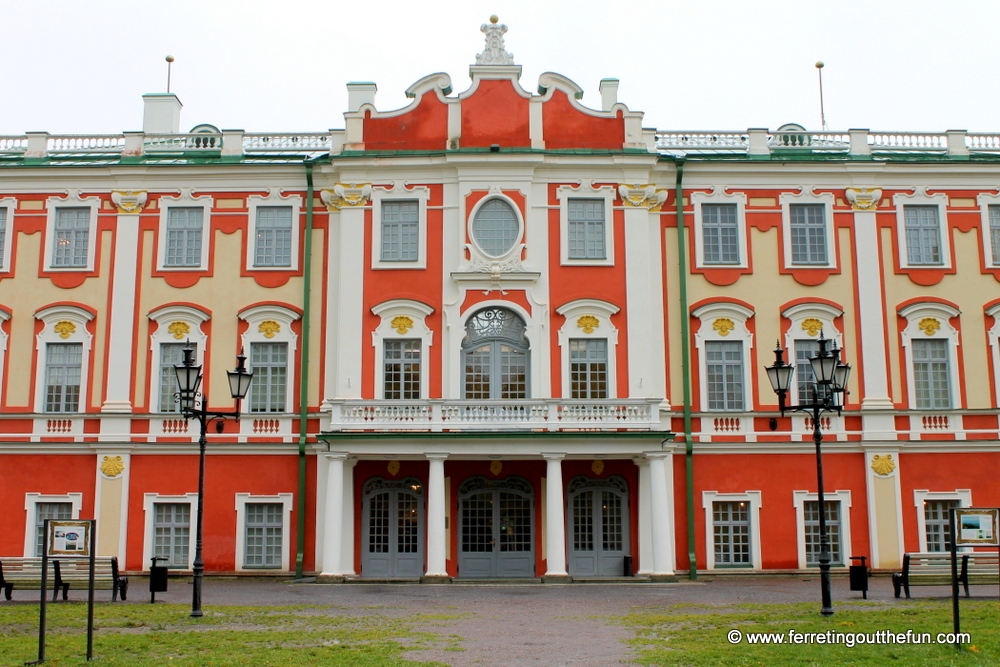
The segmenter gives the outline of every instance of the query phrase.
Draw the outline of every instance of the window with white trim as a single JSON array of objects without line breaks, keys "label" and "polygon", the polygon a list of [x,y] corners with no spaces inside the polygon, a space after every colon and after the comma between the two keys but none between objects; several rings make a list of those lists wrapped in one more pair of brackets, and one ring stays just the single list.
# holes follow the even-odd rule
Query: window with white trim
[{"label": "window with white trim", "polygon": [[711,411],[743,411],[745,407],[745,393],[744,382],[745,374],[742,342],[706,341],[704,349],[705,361],[705,379],[707,395],[707,409]]},{"label": "window with white trim", "polygon": [[39,502],[35,504],[35,533],[34,556],[39,557],[43,555],[44,530],[44,524],[45,520],[68,520],[73,519],[73,502],[65,501],[67,502]]},{"label": "window with white trim", "polygon": [[795,366],[794,382],[789,397],[789,404],[797,404],[810,401],[814,398],[815,378],[810,360],[818,351],[820,334],[828,340],[828,351],[833,345],[842,346],[842,337],[835,325],[835,320],[844,314],[842,310],[834,306],[820,302],[799,304],[784,309],[781,314],[791,322],[785,335],[784,346],[789,353],[789,357],[786,361]]},{"label": "window with white trim", "polygon": [[80,413],[86,411],[86,393],[92,337],[86,326],[95,317],[89,312],[74,306],[54,306],[36,312],[35,318],[42,321],[41,331],[36,337],[37,354],[35,403],[37,412],[58,413]]},{"label": "window with white trim", "polygon": [[171,268],[185,268],[200,267],[202,260],[202,242],[204,209],[200,207],[169,207],[167,212],[166,247],[164,266]]},{"label": "window with white trim", "polygon": [[946,215],[948,196],[943,193],[927,195],[927,187],[913,194],[897,194],[892,198],[897,212],[897,231],[900,262],[903,268],[951,268],[951,244]]},{"label": "window with white trim", "polygon": [[512,205],[503,199],[497,198],[491,198],[478,208],[473,217],[471,228],[471,237],[480,250],[489,257],[493,258],[502,257],[512,250],[521,237],[521,231],[519,219]]},{"label": "window with white trim", "polygon": [[790,209],[790,226],[792,265],[825,265],[829,263],[827,241],[827,225],[824,206],[820,204],[791,204]]},{"label": "window with white trim", "polygon": [[[944,552],[950,550],[950,509],[972,507],[971,489],[958,489],[953,491],[940,491],[914,490],[914,508],[916,512],[919,548],[919,552]],[[963,546],[959,551],[966,550]]]},{"label": "window with white trim", "polygon": [[381,238],[381,261],[405,262],[413,262],[419,260],[419,204],[417,200],[382,201]]},{"label": "window with white trim", "polygon": [[6,251],[7,247],[7,208],[3,207],[0,207],[0,270],[8,267],[7,255]]},{"label": "window with white trim", "polygon": [[250,413],[266,413],[287,412],[288,344],[283,342],[255,342],[250,345],[250,360],[249,369],[254,375],[249,397]]},{"label": "window with white trim", "polygon": [[395,299],[378,304],[370,310],[381,319],[380,325],[372,332],[372,342],[375,354],[375,396],[387,400],[417,400],[428,397],[429,383],[426,361],[433,343],[433,334],[424,320],[434,309],[420,302],[402,299]]},{"label": "window with white trim", "polygon": [[949,340],[932,340],[914,339],[912,343],[912,370],[914,382],[915,408],[929,410],[948,409],[952,408],[952,390],[950,384],[951,375],[949,367],[950,361]]},{"label": "window with white trim", "polygon": [[569,259],[606,259],[605,238],[605,202],[600,199],[584,199],[574,198],[568,200],[568,227]]},{"label": "window with white trim", "polygon": [[559,202],[560,224],[560,260],[562,265],[614,265],[613,206],[617,191],[614,186],[589,183],[577,186],[563,185],[556,188],[556,197]]},{"label": "window with white trim", "polygon": [[83,343],[49,343],[46,347],[45,370],[45,396],[44,411],[52,413],[80,412],[83,352]]},{"label": "window with white trim", "polygon": [[562,387],[563,396],[576,399],[617,398],[616,356],[617,352],[618,331],[612,321],[612,316],[619,312],[619,308],[611,303],[594,299],[580,299],[564,304],[556,309],[556,313],[564,317],[565,321],[558,331],[558,343],[561,349]]},{"label": "window with white trim", "polygon": [[33,493],[25,493],[25,510],[26,520],[23,553],[24,557],[40,557],[42,553],[42,547],[44,524],[45,519],[60,520],[80,519],[83,493],[72,493],[56,495]]},{"label": "window with white trim", "polygon": [[608,398],[608,387],[609,383],[608,368],[608,345],[606,339],[570,339],[569,344],[570,374],[570,399],[603,399]]},{"label": "window with white trim", "polygon": [[994,266],[1000,266],[1000,205],[991,205],[988,207],[989,215],[989,232],[990,246],[992,251],[991,264]]},{"label": "window with white trim", "polygon": [[197,343],[187,343],[170,342],[159,344],[159,384],[158,399],[159,411],[165,413],[174,413],[179,412],[179,404],[176,399],[179,390],[175,366],[183,364],[183,351],[189,344],[193,351],[193,358],[198,359]]},{"label": "window with white trim", "polygon": [[751,377],[748,360],[753,338],[745,323],[754,313],[742,305],[726,302],[700,306],[692,314],[702,322],[695,336],[696,346],[699,352],[700,388],[701,410],[743,412],[752,404]]},{"label": "window with white trim", "polygon": [[15,239],[14,230],[14,215],[18,205],[18,200],[13,197],[0,197],[0,272],[8,272],[12,270],[12,247]]},{"label": "window with white trim", "polygon": [[907,326],[901,331],[906,361],[906,375],[909,392],[909,408],[915,410],[945,410],[960,407],[960,389],[957,363],[958,331],[949,321],[961,313],[951,305],[938,302],[917,302],[899,310],[899,314],[907,320]]},{"label": "window with white trim", "polygon": [[204,365],[204,358],[207,347],[207,337],[202,328],[202,324],[210,318],[209,314],[197,308],[189,306],[167,306],[151,311],[148,316],[156,326],[150,337],[150,350],[152,359],[149,389],[150,393],[149,406],[152,411],[163,413],[177,413],[179,408],[176,398],[178,387],[174,365],[183,362],[183,348],[189,344],[192,348],[196,365]]},{"label": "window with white trim", "polygon": [[[850,522],[851,494],[849,489],[824,493],[825,516],[828,545],[832,566],[841,567],[848,565],[847,559],[851,549]],[[819,510],[818,494],[805,491],[793,491],[793,503],[795,508],[798,540],[798,560],[799,568],[804,569],[818,566],[820,553]]]},{"label": "window with white trim", "polygon": [[739,236],[738,214],[736,204],[703,204],[702,211],[703,259],[705,265],[737,265],[741,263]]},{"label": "window with white trim", "polygon": [[428,186],[407,186],[403,181],[397,181],[388,186],[371,186],[371,211],[372,219],[371,242],[372,250],[371,261],[373,269],[419,269],[426,268],[427,249],[426,244],[428,205],[431,192]]},{"label": "window with white trim", "polygon": [[293,503],[293,493],[283,493],[270,496],[261,496],[238,492],[235,496],[236,504],[236,558],[235,565],[237,570],[273,569],[288,570],[290,566],[290,549],[287,537],[290,533],[291,524],[290,520]]},{"label": "window with white trim", "polygon": [[187,569],[190,558],[191,526],[191,514],[192,508],[190,503],[153,503],[154,516],[153,523],[153,556],[164,558],[158,565],[174,569]]},{"label": "window with white trim", "polygon": [[743,493],[721,493],[714,491],[703,491],[702,496],[706,530],[706,556],[708,569],[738,568],[761,569],[761,555],[760,526],[761,491],[747,491]]},{"label": "window with white trim", "polygon": [[85,268],[88,263],[91,209],[87,207],[61,207],[56,209],[55,216],[52,262],[52,266],[56,268]]},{"label": "window with white trim", "polygon": [[384,380],[384,398],[388,400],[415,400],[421,397],[421,339],[388,339],[383,342],[384,354],[383,360]]},{"label": "window with white trim", "polygon": [[258,206],[256,212],[255,238],[254,249],[254,259],[253,266],[258,267],[290,267],[292,263],[292,208],[288,206]]}]

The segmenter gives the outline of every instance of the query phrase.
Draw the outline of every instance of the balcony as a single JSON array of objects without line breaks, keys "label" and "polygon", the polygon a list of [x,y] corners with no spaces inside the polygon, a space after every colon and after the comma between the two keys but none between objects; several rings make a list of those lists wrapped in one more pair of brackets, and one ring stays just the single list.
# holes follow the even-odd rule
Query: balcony
[{"label": "balcony", "polygon": [[536,399],[501,401],[480,401],[435,399],[414,401],[356,400],[330,400],[331,414],[330,431],[411,431],[415,432],[525,430],[542,431],[591,430],[660,430],[659,399],[631,399],[592,401],[559,399]]}]

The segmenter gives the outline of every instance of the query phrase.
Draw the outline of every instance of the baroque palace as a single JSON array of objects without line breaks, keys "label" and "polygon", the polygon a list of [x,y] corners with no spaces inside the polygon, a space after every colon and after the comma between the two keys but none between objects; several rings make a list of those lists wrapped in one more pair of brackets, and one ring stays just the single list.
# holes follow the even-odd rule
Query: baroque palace
[{"label": "baroque palace", "polygon": [[797,125],[722,132],[658,132],[617,98],[618,80],[604,79],[591,109],[573,80],[548,72],[528,91],[494,21],[462,93],[445,73],[430,74],[410,86],[405,109],[378,110],[374,82],[351,82],[343,129],[313,133],[250,133],[201,125],[181,133],[181,103],[173,93],[144,95],[143,131],[111,135],[59,135],[40,132],[0,137],[0,557],[37,555],[45,518],[97,518],[98,552],[139,573],[158,555],[179,572],[193,569],[199,426],[179,413],[175,369],[187,345],[203,368],[208,409],[234,410],[224,375],[242,349],[254,378],[239,420],[218,421],[209,429],[205,478],[204,563],[208,573],[293,573],[339,578],[579,579],[633,575],[658,579],[691,571],[807,571],[817,563],[819,507],[812,416],[780,411],[766,374],[776,339],[797,369],[788,400],[806,402],[813,391],[809,359],[825,336],[853,366],[844,411],[823,415],[826,521],[835,572],[862,554],[875,569],[898,569],[905,552],[943,550],[951,506],[1000,506],[998,396],[1000,385],[1000,134],[809,131]]}]

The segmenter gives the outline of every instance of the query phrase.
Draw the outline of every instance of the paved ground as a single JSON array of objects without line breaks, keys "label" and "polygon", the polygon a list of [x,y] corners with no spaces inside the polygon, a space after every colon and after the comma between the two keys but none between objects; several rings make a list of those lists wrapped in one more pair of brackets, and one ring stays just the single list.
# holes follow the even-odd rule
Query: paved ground
[{"label": "paved ground", "polygon": [[[336,605],[331,614],[365,613],[373,608],[386,615],[403,617],[418,613],[442,615],[441,620],[430,621],[425,629],[439,635],[459,635],[463,651],[419,650],[407,656],[416,660],[436,660],[455,667],[604,667],[630,664],[630,647],[620,641],[630,636],[630,631],[612,620],[633,611],[655,610],[677,604],[688,603],[725,606],[740,603],[772,603],[815,602],[818,613],[820,593],[818,577],[794,576],[704,577],[697,582],[617,584],[466,585],[458,583],[435,585],[399,584],[348,584],[344,585],[290,584],[275,580],[204,580],[203,604],[207,612],[215,605]],[[191,586],[171,579],[169,592],[157,594],[158,601],[185,604],[190,602]],[[872,578],[869,599],[894,604],[891,582],[888,578]],[[833,601],[860,600],[862,594],[850,591],[846,577],[833,578]],[[949,587],[921,587],[910,590],[915,598],[949,597]],[[137,578],[133,583],[129,604],[149,603],[145,581]],[[974,587],[973,595],[996,596],[994,587]]]}]

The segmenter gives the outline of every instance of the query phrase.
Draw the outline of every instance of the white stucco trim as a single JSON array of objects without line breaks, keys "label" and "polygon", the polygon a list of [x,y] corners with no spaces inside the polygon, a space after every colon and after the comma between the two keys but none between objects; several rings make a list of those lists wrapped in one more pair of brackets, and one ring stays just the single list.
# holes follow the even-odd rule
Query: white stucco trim
[{"label": "white stucco trim", "polygon": [[246,504],[251,503],[269,503],[282,505],[282,553],[280,571],[290,571],[292,525],[290,517],[294,505],[292,493],[281,493],[274,495],[255,495],[248,493],[235,493],[236,522],[235,549],[235,571],[244,571],[273,570],[280,568],[268,567],[248,567],[244,564],[246,549]]},{"label": "white stucco trim", "polygon": [[[711,570],[719,569],[740,571],[762,569],[762,555],[760,533],[761,490],[749,490],[742,493],[720,493],[716,491],[702,491],[702,500],[705,519],[706,553],[706,569]],[[750,523],[751,555],[751,564],[750,568],[742,567],[717,567],[715,562],[713,506],[713,502],[743,502],[749,504],[748,514]]]},{"label": "white stucco trim", "polygon": [[[840,502],[840,523],[841,551],[843,562],[837,563],[831,560],[831,565],[838,567],[846,567],[851,565],[850,556],[852,556],[850,511],[851,505],[851,490],[838,490],[836,491],[825,491],[824,500],[828,502],[835,501]],[[798,563],[799,569],[818,568],[818,565],[811,565],[807,563],[804,517],[804,502],[809,501],[818,501],[818,493],[801,490],[794,490],[793,495],[793,504],[795,509]]]}]

